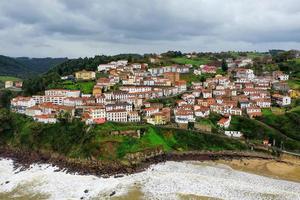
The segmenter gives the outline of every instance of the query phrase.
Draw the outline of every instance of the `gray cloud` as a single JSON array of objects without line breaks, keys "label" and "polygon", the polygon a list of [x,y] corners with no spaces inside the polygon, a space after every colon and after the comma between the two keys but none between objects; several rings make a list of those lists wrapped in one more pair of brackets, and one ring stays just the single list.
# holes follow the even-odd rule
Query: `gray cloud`
[{"label": "gray cloud", "polygon": [[188,0],[118,0],[114,1],[108,0],[43,0],[39,1],[33,0],[2,0],[0,4],[0,53],[13,56],[90,56],[103,53],[110,54],[129,52],[143,53],[150,52],[160,52],[172,49],[187,51],[253,50],[266,50],[270,48],[297,48],[300,43],[300,5],[297,0],[274,1],[270,0]]}]

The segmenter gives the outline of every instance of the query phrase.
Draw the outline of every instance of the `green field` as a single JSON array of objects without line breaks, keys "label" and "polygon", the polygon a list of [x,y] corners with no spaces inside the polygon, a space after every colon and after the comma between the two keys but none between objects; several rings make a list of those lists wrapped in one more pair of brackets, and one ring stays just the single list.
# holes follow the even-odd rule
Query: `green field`
[{"label": "green field", "polygon": [[258,52],[249,52],[248,54],[247,52],[247,57],[252,58],[252,59],[257,57],[261,57],[266,56],[262,53]]},{"label": "green field", "polygon": [[288,111],[289,112],[299,112],[300,114],[300,106],[297,106]]},{"label": "green field", "polygon": [[264,116],[273,115],[273,113],[271,109],[267,108],[263,109],[262,108],[262,113]]},{"label": "green field", "polygon": [[[249,52],[240,54],[239,52],[233,51],[229,53],[231,54],[230,55],[235,58],[238,58],[243,56],[247,56],[249,58],[253,58],[251,59],[258,57],[263,57],[265,54],[258,52]],[[244,54],[246,55],[241,55]]]},{"label": "green field", "polygon": [[191,71],[190,73],[182,74],[180,74],[180,79],[183,80],[187,81],[188,84],[191,84],[193,82],[202,82],[206,80],[208,78],[214,77],[216,75],[212,74],[206,74],[196,75]]},{"label": "green field", "polygon": [[296,58],[292,60],[296,61],[297,64],[300,64],[300,58]]},{"label": "green field", "polygon": [[54,89],[55,88],[59,89],[60,88],[72,90],[80,90],[82,93],[87,94],[91,94],[93,90],[95,83],[94,81],[85,81],[87,82],[82,81],[78,82],[68,81],[64,81],[53,85],[49,85],[48,88]]},{"label": "green field", "polygon": [[197,122],[202,125],[212,125],[210,126],[215,127],[214,123],[209,119],[207,118],[197,118]]},{"label": "green field", "polygon": [[300,79],[294,80],[296,79],[292,80],[288,80],[288,84],[291,89],[296,90],[300,90]]},{"label": "green field", "polygon": [[175,57],[177,58],[172,58],[172,61],[179,64],[192,64],[194,66],[199,66],[204,64],[208,64],[211,60],[210,59],[206,57],[196,58],[195,58],[179,57]]},{"label": "green field", "polygon": [[7,81],[20,81],[21,79],[16,77],[8,76],[0,76],[0,81],[4,82]]}]

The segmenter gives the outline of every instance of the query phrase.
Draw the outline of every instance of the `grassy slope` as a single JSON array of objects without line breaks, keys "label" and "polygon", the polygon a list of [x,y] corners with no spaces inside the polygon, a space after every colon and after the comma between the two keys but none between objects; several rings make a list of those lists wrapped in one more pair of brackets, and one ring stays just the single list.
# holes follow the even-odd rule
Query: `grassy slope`
[{"label": "grassy slope", "polygon": [[278,130],[285,135],[291,138],[300,142],[300,134],[299,136],[300,130],[300,125],[299,127],[300,119],[300,114],[299,110],[295,109],[293,110],[286,113],[287,114],[276,115],[273,113],[268,115],[264,115],[264,116],[260,118],[261,121],[270,126],[273,127]]},{"label": "grassy slope", "polygon": [[18,81],[22,79],[16,77],[10,76],[0,76],[0,81],[4,82],[7,81]]},{"label": "grassy slope", "polygon": [[203,57],[199,58],[195,58],[179,57],[175,57],[177,58],[172,58],[172,61],[179,64],[191,64],[195,66],[198,66],[204,64],[208,64],[211,60],[209,58]]},{"label": "grassy slope", "polygon": [[292,80],[288,80],[288,84],[290,88],[296,90],[300,90],[300,79],[294,79]]},{"label": "grassy slope", "polygon": [[[109,123],[102,125],[98,125],[93,128],[89,129],[77,120],[72,123],[43,124],[35,122],[28,118],[17,114],[10,114],[0,109],[0,128],[4,128],[0,136],[0,144],[9,144],[13,146],[26,148],[32,150],[40,150],[58,153],[69,157],[80,158],[94,158],[108,160],[122,159],[126,154],[147,150],[145,149],[161,148],[165,151],[178,150],[235,150],[246,149],[245,145],[238,141],[225,138],[215,135],[209,135],[201,134],[185,130],[181,130],[161,128],[148,125],[136,124],[131,124]],[[110,135],[110,130],[131,130],[136,129],[141,130],[141,138],[136,138],[128,136]]]},{"label": "grassy slope", "polygon": [[[279,146],[282,140],[286,145],[286,149],[291,150],[300,150],[300,140],[296,139],[293,133],[299,129],[292,124],[296,122],[286,123],[285,121],[286,125],[279,125],[283,128],[281,128],[277,125],[273,127],[272,125],[278,123],[278,120],[283,120],[282,118],[278,118],[278,116],[269,114],[259,119],[262,121],[252,120],[248,118],[244,117],[236,116],[233,117],[231,122],[230,129],[234,130],[238,130],[244,133],[245,137],[252,140],[257,140],[261,141],[267,138],[271,140],[275,139]],[[290,130],[294,132],[289,133]]]},{"label": "grassy slope", "polygon": [[78,82],[68,81],[64,81],[58,84],[50,85],[47,87],[52,89],[57,88],[61,88],[73,90],[79,90],[85,94],[91,94],[93,90],[93,85],[94,87],[95,83],[94,81]]}]

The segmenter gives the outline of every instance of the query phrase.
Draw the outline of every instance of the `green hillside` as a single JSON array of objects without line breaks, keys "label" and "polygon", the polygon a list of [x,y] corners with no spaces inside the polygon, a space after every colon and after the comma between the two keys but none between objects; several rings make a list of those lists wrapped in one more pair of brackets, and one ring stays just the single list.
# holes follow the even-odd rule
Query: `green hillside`
[{"label": "green hillside", "polygon": [[15,58],[0,55],[0,75],[5,76],[21,77],[24,78],[28,77],[47,72],[49,69],[67,60],[67,58],[29,58],[25,57]]}]

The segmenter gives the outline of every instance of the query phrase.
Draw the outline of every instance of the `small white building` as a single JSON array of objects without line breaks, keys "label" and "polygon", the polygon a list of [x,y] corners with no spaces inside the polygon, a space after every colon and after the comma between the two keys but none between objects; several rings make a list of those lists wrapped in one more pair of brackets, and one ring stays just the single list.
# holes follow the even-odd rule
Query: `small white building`
[{"label": "small white building", "polygon": [[124,109],[120,109],[122,110],[116,110],[106,111],[106,117],[107,121],[120,122],[127,122],[127,111]]},{"label": "small white building", "polygon": [[179,110],[175,112],[175,121],[176,123],[187,124],[189,122],[195,122],[194,114],[192,110]]},{"label": "small white building", "polygon": [[130,111],[132,112],[128,112],[128,122],[140,122],[141,120],[141,118],[138,112],[136,111]]},{"label": "small white building", "polygon": [[37,115],[33,117],[34,119],[35,120],[39,122],[48,124],[51,123],[56,123],[57,121],[57,120],[54,115],[50,114],[46,115],[48,114],[44,114],[42,115]]},{"label": "small white building", "polygon": [[229,118],[222,118],[218,121],[217,125],[218,123],[218,127],[219,126],[222,128],[228,128],[230,125],[231,120],[231,116],[227,117]]},{"label": "small white building", "polygon": [[208,117],[210,113],[210,109],[209,107],[199,106],[198,105],[194,107],[194,112],[196,117],[202,117],[200,118]]},{"label": "small white building", "polygon": [[9,88],[13,87],[14,84],[13,81],[5,81],[5,88]]},{"label": "small white building", "polygon": [[106,71],[112,69],[116,69],[117,65],[115,64],[107,63],[109,64],[100,64],[98,67],[98,71]]},{"label": "small white building", "polygon": [[235,137],[239,138],[243,136],[243,134],[239,131],[226,131],[224,132],[226,136],[227,135],[229,137]]},{"label": "small white building", "polygon": [[278,94],[274,94],[273,96],[272,94],[272,99],[277,105],[282,106],[287,106],[291,104],[291,97],[283,95]]},{"label": "small white building", "polygon": [[36,101],[31,97],[25,97],[19,96],[17,97],[12,99],[11,102],[11,108],[13,112],[22,113],[20,114],[25,114],[26,108],[32,107],[32,106],[36,105]]}]

